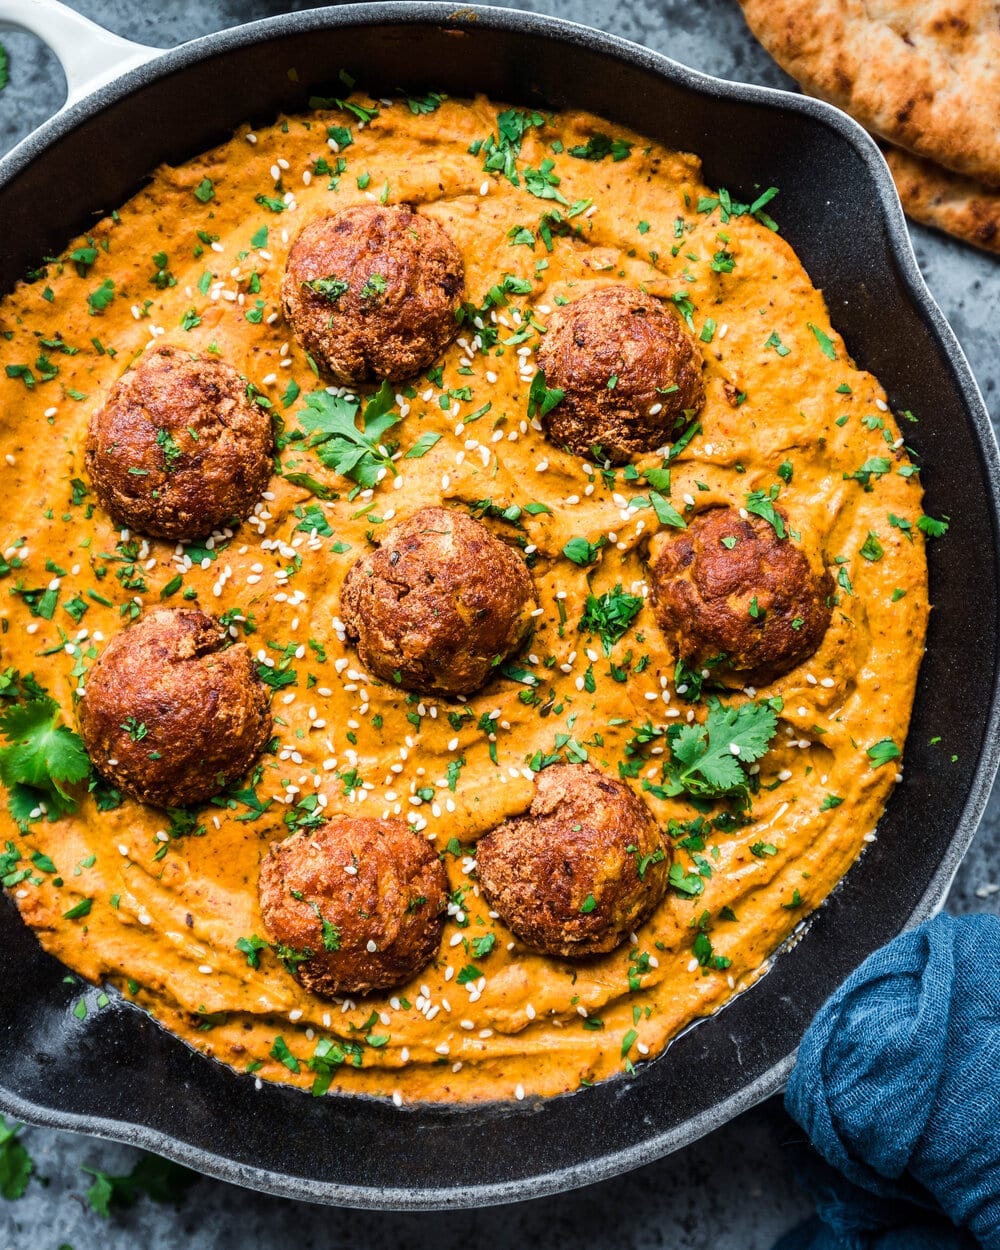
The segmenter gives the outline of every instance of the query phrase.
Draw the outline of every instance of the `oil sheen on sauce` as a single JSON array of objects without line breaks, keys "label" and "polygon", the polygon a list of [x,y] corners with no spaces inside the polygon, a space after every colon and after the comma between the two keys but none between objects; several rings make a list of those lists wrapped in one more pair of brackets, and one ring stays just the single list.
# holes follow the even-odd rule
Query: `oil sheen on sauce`
[{"label": "oil sheen on sauce", "polygon": [[[374,119],[334,107],[249,132],[178,168],[161,167],[145,189],[0,302],[0,431],[3,510],[0,655],[3,667],[33,673],[74,724],[74,701],[101,646],[147,605],[201,605],[245,639],[271,677],[277,742],[250,777],[199,811],[191,829],[131,800],[104,812],[84,793],[76,814],[19,828],[4,809],[2,839],[54,862],[14,887],[17,905],[45,948],[85,978],[112,983],[194,1047],[243,1071],[308,1087],[325,1070],[332,1089],[416,1100],[471,1100],[559,1094],[656,1056],[684,1025],[719,1008],[758,977],[770,956],[836,884],[873,834],[900,762],[874,767],[869,746],[905,737],[928,614],[920,490],[880,384],[854,366],[819,294],[785,240],[760,217],[780,217],[780,193],[757,217],[701,184],[699,162],[584,114],[523,115],[524,133],[509,170],[483,168],[502,135],[492,102],[382,102]],[[647,602],[610,656],[578,627],[589,591],[646,594],[644,544],[660,524],[641,470],[665,463],[657,454],[612,473],[555,448],[527,418],[533,349],[555,304],[612,280],[641,285],[687,318],[706,360],[707,400],[696,431],[671,462],[670,503],[684,515],[774,489],[804,544],[818,545],[838,584],[832,623],[817,655],[753,697],[784,700],[777,736],[761,764],[750,824],[672,845],[690,892],[673,889],[651,919],[615,953],[574,964],[526,952],[478,898],[474,874],[475,838],[531,802],[533,766],[545,758],[588,761],[638,787],[660,777],[666,725],[703,711],[675,691],[674,665]],[[398,388],[395,470],[367,491],[324,467],[295,433],[305,396],[323,384],[280,315],[279,285],[290,240],[312,215],[373,201],[410,203],[445,227],[464,253],[468,299],[482,310],[490,347],[469,323],[430,373]],[[252,967],[236,941],[266,935],[257,906],[257,866],[270,845],[315,810],[406,818],[442,853],[454,893],[439,955],[412,984],[355,1002],[326,1003],[303,991],[267,948]],[[348,567],[389,522],[427,503],[469,509],[530,557],[543,615],[516,667],[462,704],[404,695],[369,679],[339,631],[338,594]],[[217,354],[241,372],[273,416],[282,450],[267,495],[245,525],[192,545],[119,533],[87,493],[82,453],[88,417],[115,380],[153,343]],[[663,827],[699,816],[688,801],[642,794]],[[701,966],[693,953],[699,919],[709,913],[712,949],[728,967]],[[561,554],[573,537],[606,544],[588,569]],[[84,898],[92,900],[87,916],[65,919]]]}]

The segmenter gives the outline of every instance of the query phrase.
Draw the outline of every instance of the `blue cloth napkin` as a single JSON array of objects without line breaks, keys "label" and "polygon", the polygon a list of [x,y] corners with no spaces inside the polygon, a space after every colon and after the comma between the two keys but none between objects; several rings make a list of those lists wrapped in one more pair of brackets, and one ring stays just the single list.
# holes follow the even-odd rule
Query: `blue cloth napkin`
[{"label": "blue cloth napkin", "polygon": [[942,915],[897,938],[867,959],[821,1009],[804,1037],[786,1092],[786,1108],[807,1133],[818,1155],[803,1146],[797,1168],[802,1185],[817,1202],[818,1215],[783,1238],[774,1250],[977,1250],[1000,1250],[1000,918],[987,915],[955,917]]}]

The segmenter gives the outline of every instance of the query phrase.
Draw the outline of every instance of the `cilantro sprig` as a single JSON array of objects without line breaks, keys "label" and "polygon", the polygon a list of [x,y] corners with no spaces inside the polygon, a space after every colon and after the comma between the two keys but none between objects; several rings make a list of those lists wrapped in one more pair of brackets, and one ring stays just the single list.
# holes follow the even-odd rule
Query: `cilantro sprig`
[{"label": "cilantro sprig", "polygon": [[770,702],[727,705],[712,697],[705,723],[670,725],[667,735],[672,757],[664,766],[664,786],[655,788],[656,793],[668,797],[685,793],[698,798],[712,798],[730,795],[746,795],[748,787],[746,766],[762,758],[767,752],[777,729],[777,714]]},{"label": "cilantro sprig", "polygon": [[26,1190],[35,1165],[27,1150],[18,1138],[23,1126],[7,1123],[4,1117],[0,1116],[0,1196],[6,1200],[14,1200],[21,1197]]},{"label": "cilantro sprig", "polygon": [[381,388],[363,407],[363,430],[356,423],[361,407],[360,401],[331,394],[325,390],[311,392],[306,399],[306,410],[299,415],[300,424],[309,437],[308,444],[325,466],[351,479],[364,488],[373,488],[392,467],[391,450],[382,443],[385,434],[402,419],[393,409],[395,395],[389,383],[384,381]]},{"label": "cilantro sprig", "polygon": [[81,1170],[94,1178],[86,1196],[92,1210],[104,1218],[108,1218],[112,1208],[127,1208],[133,1206],[142,1194],[159,1203],[180,1203],[188,1187],[198,1179],[197,1174],[181,1165],[154,1155],[144,1154],[127,1175],[112,1175],[88,1166],[82,1166]]},{"label": "cilantro sprig", "polygon": [[43,808],[49,820],[54,821],[76,810],[77,800],[66,787],[83,781],[90,776],[90,762],[80,738],[73,730],[61,723],[61,712],[56,701],[46,695],[6,707],[0,713],[0,732],[10,745],[0,748],[0,778],[10,792],[9,808],[17,824],[24,830],[36,809]]}]

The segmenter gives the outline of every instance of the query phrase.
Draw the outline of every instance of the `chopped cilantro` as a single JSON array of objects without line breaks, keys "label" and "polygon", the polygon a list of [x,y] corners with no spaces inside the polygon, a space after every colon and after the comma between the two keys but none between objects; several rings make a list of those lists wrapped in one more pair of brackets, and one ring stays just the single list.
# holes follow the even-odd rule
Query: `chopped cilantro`
[{"label": "chopped cilantro", "polygon": [[107,278],[96,290],[87,295],[90,316],[102,314],[114,298],[115,294],[115,288],[113,280]]},{"label": "chopped cilantro", "polygon": [[431,450],[442,437],[440,434],[428,431],[423,434],[414,445],[405,454],[404,458],[421,458]]},{"label": "chopped cilantro", "polygon": [[568,149],[569,154],[579,159],[591,161],[601,161],[610,155],[615,163],[626,159],[630,154],[632,145],[622,138],[612,138],[606,134],[598,132],[589,137],[586,145],[576,145]]},{"label": "chopped cilantro", "polygon": [[771,492],[754,491],[747,494],[745,504],[747,511],[760,517],[766,521],[773,527],[778,538],[783,540],[787,536],[784,522],[782,517],[774,507],[774,500],[777,495],[777,488],[772,488]]},{"label": "chopped cilantro", "polygon": [[901,756],[902,751],[892,738],[885,738],[878,741],[868,748],[866,753],[870,761],[870,767],[874,769],[880,767]]},{"label": "chopped cilantro", "polygon": [[528,417],[538,416],[543,418],[563,400],[565,393],[562,389],[547,387],[544,372],[539,368],[533,378],[530,386],[528,400]]},{"label": "chopped cilantro", "polygon": [[878,562],[884,557],[884,549],[877,535],[874,531],[869,531],[866,539],[860,550],[861,556],[868,561],[873,562]]},{"label": "chopped cilantro", "polygon": [[917,519],[917,526],[927,537],[932,538],[942,537],[948,531],[950,518],[946,516],[941,519],[936,519],[927,515],[923,515]]},{"label": "chopped cilantro", "polygon": [[598,635],[601,639],[605,656],[611,656],[612,648],[625,634],[642,608],[643,601],[641,597],[625,593],[620,582],[610,591],[598,596],[590,593],[586,601],[584,612],[578,627],[579,631]]},{"label": "chopped cilantro", "polygon": [[585,566],[594,562],[601,548],[607,542],[603,538],[596,543],[589,542],[586,538],[577,536],[570,539],[565,545],[562,551],[563,555],[572,562],[580,566]]},{"label": "chopped cilantro", "polygon": [[349,290],[349,283],[332,275],[327,277],[321,277],[303,283],[303,285],[330,303],[334,303],[340,296]]},{"label": "chopped cilantro", "polygon": [[255,970],[259,967],[260,952],[268,946],[268,942],[253,933],[249,938],[239,937],[235,943],[235,948],[245,954],[247,965]]},{"label": "chopped cilantro", "polygon": [[823,354],[831,360],[837,360],[837,352],[831,339],[818,327],[811,322],[807,322],[807,327],[813,334]]}]

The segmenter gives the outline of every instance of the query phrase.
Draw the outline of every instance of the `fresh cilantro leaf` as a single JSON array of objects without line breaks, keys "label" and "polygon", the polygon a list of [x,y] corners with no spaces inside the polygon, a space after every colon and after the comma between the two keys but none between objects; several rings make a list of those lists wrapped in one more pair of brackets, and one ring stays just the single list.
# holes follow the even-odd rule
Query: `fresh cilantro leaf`
[{"label": "fresh cilantro leaf", "polygon": [[752,216],[768,229],[777,232],[778,226],[764,210],[765,206],[779,193],[777,188],[771,185],[750,204],[741,203],[732,199],[730,192],[725,188],[720,188],[717,196],[700,197],[697,203],[697,213],[710,213],[719,207],[721,220],[725,225],[731,218],[746,215]]},{"label": "fresh cilantro leaf", "polygon": [[622,138],[613,139],[606,134],[598,132],[588,138],[586,145],[578,145],[568,149],[569,154],[580,159],[591,161],[601,161],[610,154],[614,162],[622,161],[630,155],[632,145]]},{"label": "fresh cilantro leaf", "polygon": [[92,1209],[104,1218],[109,1218],[111,1207],[131,1207],[144,1192],[153,1201],[164,1203],[180,1201],[186,1189],[198,1179],[197,1174],[178,1164],[154,1155],[144,1154],[127,1175],[116,1176],[85,1166],[80,1169],[93,1176],[94,1180],[86,1195]]},{"label": "fresh cilantro leaf", "polygon": [[101,286],[87,296],[90,316],[102,314],[115,297],[115,288],[113,280],[106,279]]},{"label": "fresh cilantro leaf", "polygon": [[[686,528],[686,523],[683,517],[666,498],[655,490],[651,490],[648,495],[654,511],[661,524],[678,528]],[[649,474],[655,471],[651,470],[646,473],[647,481],[649,478]]]},{"label": "fresh cilantro leaf", "polygon": [[259,966],[261,950],[266,949],[268,943],[253,933],[249,938],[239,937],[235,944],[236,949],[245,954],[247,965],[256,970]]},{"label": "fresh cilantro leaf", "polygon": [[280,1062],[291,1072],[298,1073],[300,1069],[299,1062],[291,1052],[283,1038],[279,1036],[275,1038],[269,1055]]},{"label": "fresh cilantro leaf", "polygon": [[90,764],[81,739],[75,732],[60,723],[60,709],[54,700],[45,696],[5,708],[0,714],[0,732],[11,744],[0,749],[0,777],[10,792],[11,811],[22,826],[25,809],[29,813],[41,804],[51,821],[75,810],[77,802],[64,786],[84,780],[90,773]]},{"label": "fresh cilantro leaf", "polygon": [[946,516],[939,520],[927,515],[923,515],[917,519],[917,526],[927,537],[932,538],[942,537],[948,531],[950,518]]},{"label": "fresh cilantro leaf", "polygon": [[860,550],[861,556],[866,560],[873,563],[881,560],[884,555],[884,549],[877,535],[874,531],[869,531],[865,541]]},{"label": "fresh cilantro leaf", "polygon": [[870,767],[874,769],[880,767],[901,756],[902,751],[892,738],[885,738],[878,741],[868,748],[866,753],[870,761]]},{"label": "fresh cilantro leaf", "polygon": [[687,897],[695,897],[701,894],[704,888],[704,880],[698,873],[687,873],[681,865],[676,862],[670,865],[668,877],[669,885],[677,892]]},{"label": "fresh cilantro leaf", "polygon": [[521,143],[524,135],[529,128],[543,126],[544,118],[540,113],[509,109],[497,114],[497,132],[473,144],[469,151],[485,156],[483,168],[488,172],[499,172],[515,186],[521,185],[515,159],[520,155]]},{"label": "fresh cilantro leaf", "polygon": [[844,474],[844,479],[853,479],[860,482],[866,492],[872,490],[870,479],[874,476],[877,480],[882,476],[888,474],[891,469],[891,461],[885,457],[871,457],[859,469],[850,474]]},{"label": "fresh cilantro leaf", "polygon": [[384,382],[379,391],[365,406],[363,432],[356,423],[361,403],[330,394],[325,390],[311,392],[306,399],[306,411],[300,415],[300,423],[307,434],[311,435],[308,443],[325,466],[350,478],[366,489],[374,487],[391,468],[391,456],[380,442],[387,431],[402,419],[391,410],[395,400],[394,391],[388,382]]},{"label": "fresh cilantro leaf", "polygon": [[333,535],[333,530],[322,509],[315,503],[311,503],[302,509],[296,509],[296,516],[301,514],[301,518],[295,528],[295,532],[304,532],[308,534],[316,534],[324,537]]},{"label": "fresh cilantro leaf", "polygon": [[589,542],[586,538],[578,536],[570,539],[563,548],[562,554],[572,562],[580,566],[585,566],[595,561],[600,550],[607,542],[603,537],[595,543]]},{"label": "fresh cilantro leaf", "polygon": [[321,277],[303,283],[303,285],[330,303],[334,303],[338,298],[349,290],[349,283],[332,275],[327,277]]},{"label": "fresh cilantro leaf", "polygon": [[22,1126],[8,1125],[4,1117],[0,1116],[0,1196],[7,1200],[14,1200],[23,1196],[34,1168],[34,1163],[26,1148],[18,1139]]},{"label": "fresh cilantro leaf", "polygon": [[270,197],[263,194],[260,194],[255,197],[255,202],[275,213],[279,213],[284,212],[287,206],[283,200],[274,197]]},{"label": "fresh cilantro leaf", "polygon": [[662,788],[667,796],[686,793],[696,797],[711,797],[746,793],[747,779],[744,767],[757,761],[766,754],[777,727],[777,716],[770,704],[749,702],[727,706],[714,698],[709,700],[709,711],[705,722],[670,726],[667,735],[672,757],[664,766],[665,784]]},{"label": "fresh cilantro leaf", "polygon": [[831,360],[837,360],[837,352],[831,339],[818,327],[811,322],[807,322],[807,327],[813,334],[823,354]]},{"label": "fresh cilantro leaf", "polygon": [[563,400],[565,393],[563,389],[547,387],[544,372],[539,368],[533,378],[529,389],[528,404],[528,417],[538,416],[542,419]]},{"label": "fresh cilantro leaf", "polygon": [[777,491],[774,487],[771,492],[754,491],[747,494],[745,506],[748,512],[759,516],[772,525],[778,538],[783,539],[787,536],[783,518],[777,511],[774,506]]},{"label": "fresh cilantro leaf", "polygon": [[431,450],[442,437],[439,433],[430,432],[426,432],[418,439],[417,443],[406,452],[404,458],[421,458]]}]

